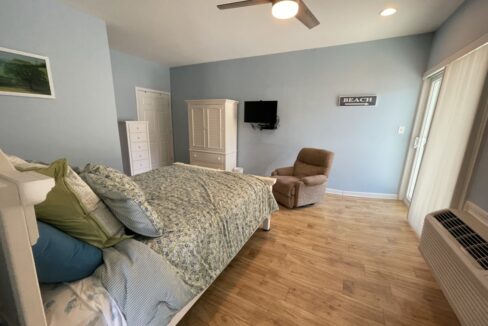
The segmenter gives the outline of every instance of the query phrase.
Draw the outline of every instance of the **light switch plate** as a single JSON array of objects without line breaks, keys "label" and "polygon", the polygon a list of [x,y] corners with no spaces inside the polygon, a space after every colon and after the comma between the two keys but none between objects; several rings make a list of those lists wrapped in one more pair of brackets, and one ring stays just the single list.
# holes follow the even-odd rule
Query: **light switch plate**
[{"label": "light switch plate", "polygon": [[405,126],[400,126],[398,130],[398,134],[403,135],[405,132]]}]

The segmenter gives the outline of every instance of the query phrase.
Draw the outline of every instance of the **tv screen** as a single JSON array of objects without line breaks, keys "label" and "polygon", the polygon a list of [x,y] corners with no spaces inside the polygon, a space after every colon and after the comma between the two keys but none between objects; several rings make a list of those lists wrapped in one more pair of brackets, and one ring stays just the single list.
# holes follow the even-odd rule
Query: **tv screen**
[{"label": "tv screen", "polygon": [[272,124],[276,124],[277,120],[277,111],[278,101],[246,101],[245,104],[244,122],[251,123]]}]

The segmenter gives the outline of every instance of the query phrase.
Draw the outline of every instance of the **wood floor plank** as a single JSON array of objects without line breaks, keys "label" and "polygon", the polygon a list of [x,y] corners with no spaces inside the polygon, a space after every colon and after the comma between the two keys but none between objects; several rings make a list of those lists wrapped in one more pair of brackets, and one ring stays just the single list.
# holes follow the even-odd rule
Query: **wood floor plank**
[{"label": "wood floor plank", "polygon": [[313,206],[292,210],[282,207],[272,217],[272,228],[270,232],[258,231],[180,323],[180,325],[398,325],[459,325],[459,322],[436,283],[418,250],[418,239],[406,221],[406,209],[400,201],[353,198],[327,194],[323,201]]}]

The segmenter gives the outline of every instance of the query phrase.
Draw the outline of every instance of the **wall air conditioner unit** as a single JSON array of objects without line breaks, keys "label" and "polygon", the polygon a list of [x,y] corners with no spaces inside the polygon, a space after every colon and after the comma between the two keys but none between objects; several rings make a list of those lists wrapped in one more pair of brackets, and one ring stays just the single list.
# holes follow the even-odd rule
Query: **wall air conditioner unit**
[{"label": "wall air conditioner unit", "polygon": [[420,241],[420,250],[431,269],[436,279],[456,314],[463,325],[488,325],[488,222],[480,219],[464,211],[451,209],[431,213],[426,218]]}]

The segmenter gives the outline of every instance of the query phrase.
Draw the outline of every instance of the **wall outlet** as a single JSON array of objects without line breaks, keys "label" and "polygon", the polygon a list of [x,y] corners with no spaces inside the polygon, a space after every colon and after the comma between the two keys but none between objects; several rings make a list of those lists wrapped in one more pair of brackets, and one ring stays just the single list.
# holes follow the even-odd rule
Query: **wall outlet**
[{"label": "wall outlet", "polygon": [[401,135],[403,135],[405,132],[405,126],[400,126],[398,130],[398,134]]}]

